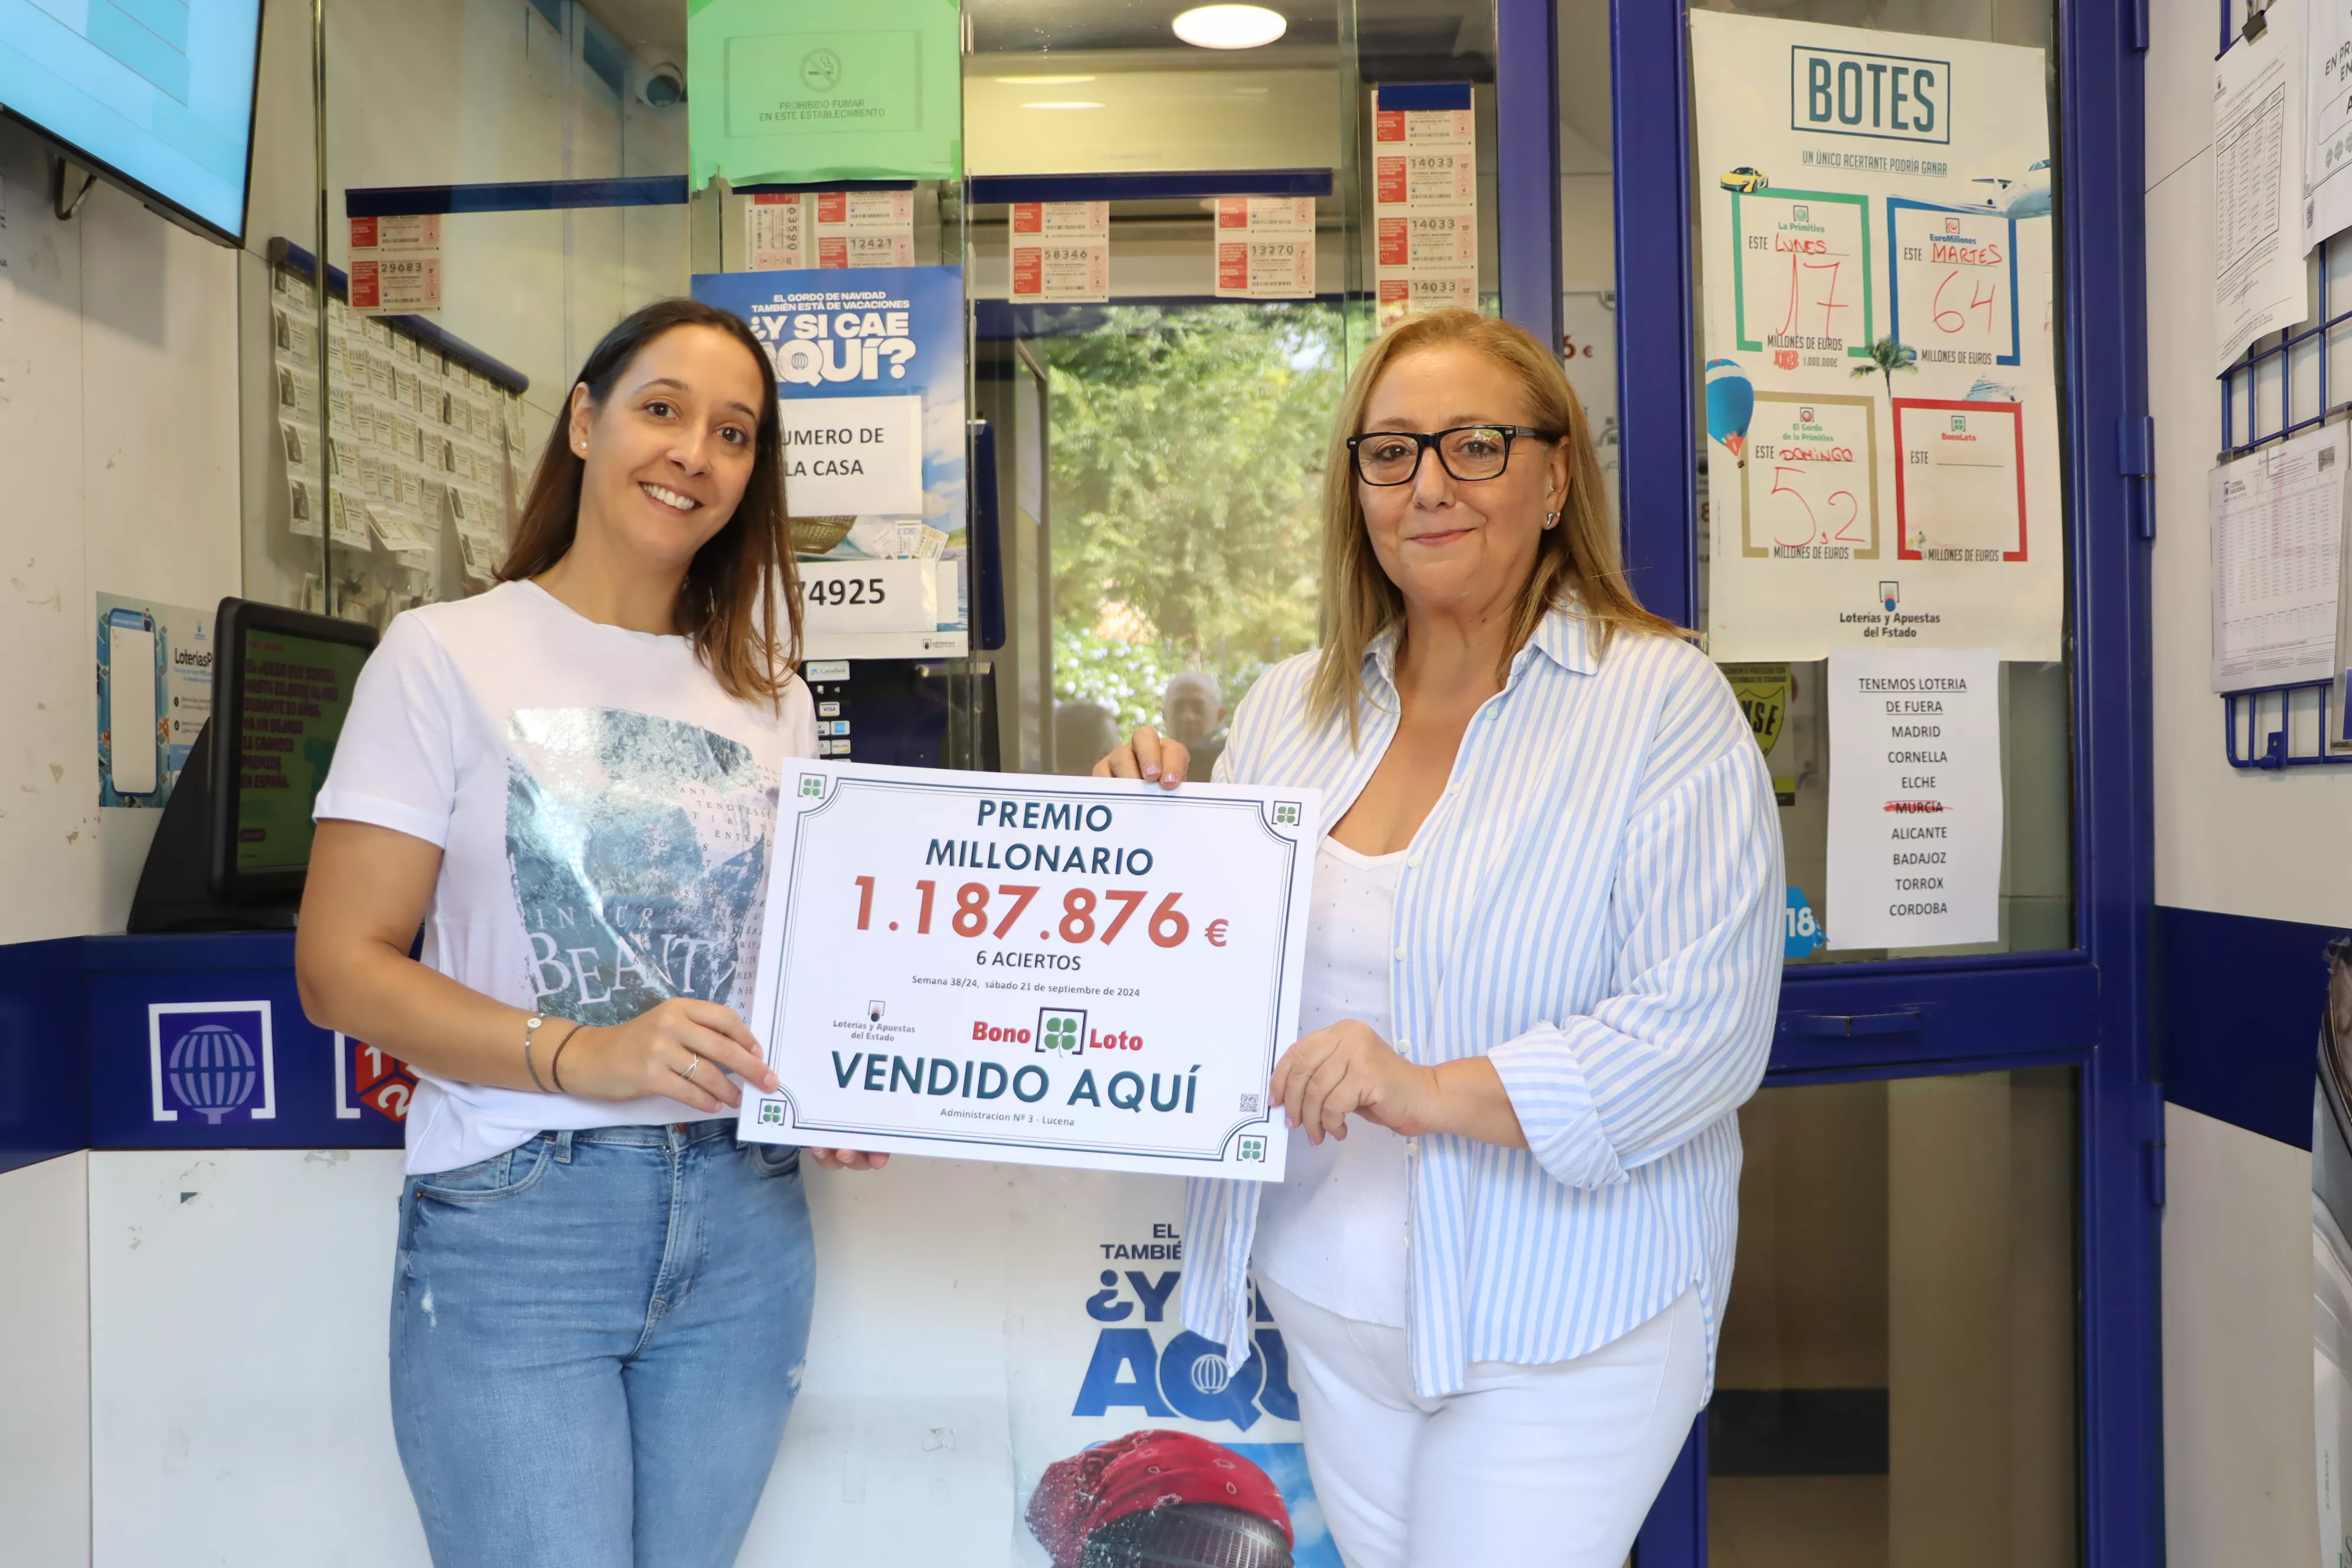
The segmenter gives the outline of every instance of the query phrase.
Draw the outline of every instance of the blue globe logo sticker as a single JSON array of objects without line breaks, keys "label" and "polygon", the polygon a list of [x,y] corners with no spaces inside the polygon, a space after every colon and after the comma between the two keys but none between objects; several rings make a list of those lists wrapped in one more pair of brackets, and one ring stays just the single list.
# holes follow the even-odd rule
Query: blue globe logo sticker
[{"label": "blue globe logo sticker", "polygon": [[226,1115],[243,1107],[253,1096],[259,1079],[259,1056],[243,1035],[222,1024],[202,1024],[190,1029],[172,1047],[166,1064],[168,1084],[181,1104],[203,1116],[209,1126],[218,1126]]}]

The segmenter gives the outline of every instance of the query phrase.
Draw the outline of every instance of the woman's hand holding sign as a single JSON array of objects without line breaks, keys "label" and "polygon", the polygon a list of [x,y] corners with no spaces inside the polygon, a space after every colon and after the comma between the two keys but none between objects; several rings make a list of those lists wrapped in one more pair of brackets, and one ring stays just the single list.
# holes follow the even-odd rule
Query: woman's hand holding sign
[{"label": "woman's hand holding sign", "polygon": [[1188,749],[1180,742],[1162,736],[1150,726],[1139,726],[1132,733],[1129,741],[1097,762],[1091,773],[1094,777],[1144,780],[1159,783],[1163,788],[1172,789],[1184,781],[1190,758]]},{"label": "woman's hand holding sign", "polygon": [[1492,1060],[1483,1055],[1426,1067],[1409,1062],[1366,1024],[1350,1018],[1302,1037],[1278,1059],[1271,1081],[1271,1097],[1283,1105],[1289,1126],[1305,1128],[1311,1143],[1347,1136],[1346,1118],[1351,1112],[1409,1139],[1428,1132],[1454,1133],[1511,1148],[1526,1148],[1525,1134]]}]

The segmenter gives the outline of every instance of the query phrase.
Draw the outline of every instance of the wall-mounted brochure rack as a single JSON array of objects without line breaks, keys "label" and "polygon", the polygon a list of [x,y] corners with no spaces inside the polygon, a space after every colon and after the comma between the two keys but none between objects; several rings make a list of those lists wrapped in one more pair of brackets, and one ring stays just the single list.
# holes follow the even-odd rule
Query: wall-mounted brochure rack
[{"label": "wall-mounted brochure rack", "polygon": [[[2352,763],[2352,750],[2333,750],[2347,741],[2330,717],[2335,716],[2335,681],[2320,681],[2257,689],[2223,694],[2226,756],[2232,768],[2266,771],[2302,766]],[[2316,750],[2307,752],[2295,750],[2296,716],[2306,710],[2314,714]]]},{"label": "wall-mounted brochure rack", "polygon": [[[2347,235],[2322,241],[2314,251],[2318,271],[2313,288],[2317,306],[2311,320],[2259,340],[2220,376],[2221,446],[2217,462],[2230,462],[2352,413],[2352,399],[2331,399],[2331,361],[2338,351],[2352,351],[2352,308],[2337,312],[2332,304],[2340,271],[2352,272],[2352,238]],[[2225,756],[2235,769],[2272,771],[2293,767],[2352,763],[2352,749],[2335,749],[2348,741],[2336,682],[2309,681],[2223,693]],[[2314,738],[2314,750],[2297,746],[2298,735]],[[2232,38],[2224,5],[2224,45]]]},{"label": "wall-mounted brochure rack", "polygon": [[283,470],[282,521],[288,533],[331,542],[336,552],[330,573],[316,574],[303,590],[306,605],[322,610],[329,574],[337,613],[381,626],[404,608],[488,586],[527,479],[521,373],[419,316],[363,316],[348,309],[348,277],[327,267],[329,337],[322,420],[315,258],[283,237],[270,240],[272,356]]}]

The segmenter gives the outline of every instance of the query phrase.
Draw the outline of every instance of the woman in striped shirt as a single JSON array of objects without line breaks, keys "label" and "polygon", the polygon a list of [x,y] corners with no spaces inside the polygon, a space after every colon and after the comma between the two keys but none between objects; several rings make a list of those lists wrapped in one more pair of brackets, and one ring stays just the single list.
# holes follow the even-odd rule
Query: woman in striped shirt
[{"label": "woman in striped shirt", "polygon": [[[1765,766],[1727,684],[1675,626],[1642,608],[1626,586],[1588,422],[1558,362],[1519,328],[1458,310],[1414,319],[1375,342],[1349,384],[1326,472],[1322,647],[1268,670],[1235,714],[1218,779],[1319,787],[1331,825],[1317,862],[1300,1025],[1271,1082],[1294,1131],[1283,1184],[1194,1181],[1188,1198],[1185,1322],[1248,1356],[1252,1275],[1284,1331],[1316,1493],[1350,1567],[1618,1568],[1706,1397],[1731,1270],[1740,1150],[1735,1112],[1762,1075],[1777,997],[1783,885],[1779,826]],[[1099,774],[1181,782],[1184,749],[1145,728],[1096,768]]]}]

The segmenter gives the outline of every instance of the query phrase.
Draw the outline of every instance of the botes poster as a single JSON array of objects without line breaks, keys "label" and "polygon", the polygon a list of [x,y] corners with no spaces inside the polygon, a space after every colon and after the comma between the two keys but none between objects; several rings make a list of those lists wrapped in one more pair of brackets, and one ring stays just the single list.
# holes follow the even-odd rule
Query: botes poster
[{"label": "botes poster", "polygon": [[1690,24],[1698,121],[1712,541],[1706,633],[1718,661],[1815,661],[1835,647],[1993,647],[2013,661],[2060,658],[2064,540],[2054,384],[2053,227],[2043,50],[1694,10]]}]

